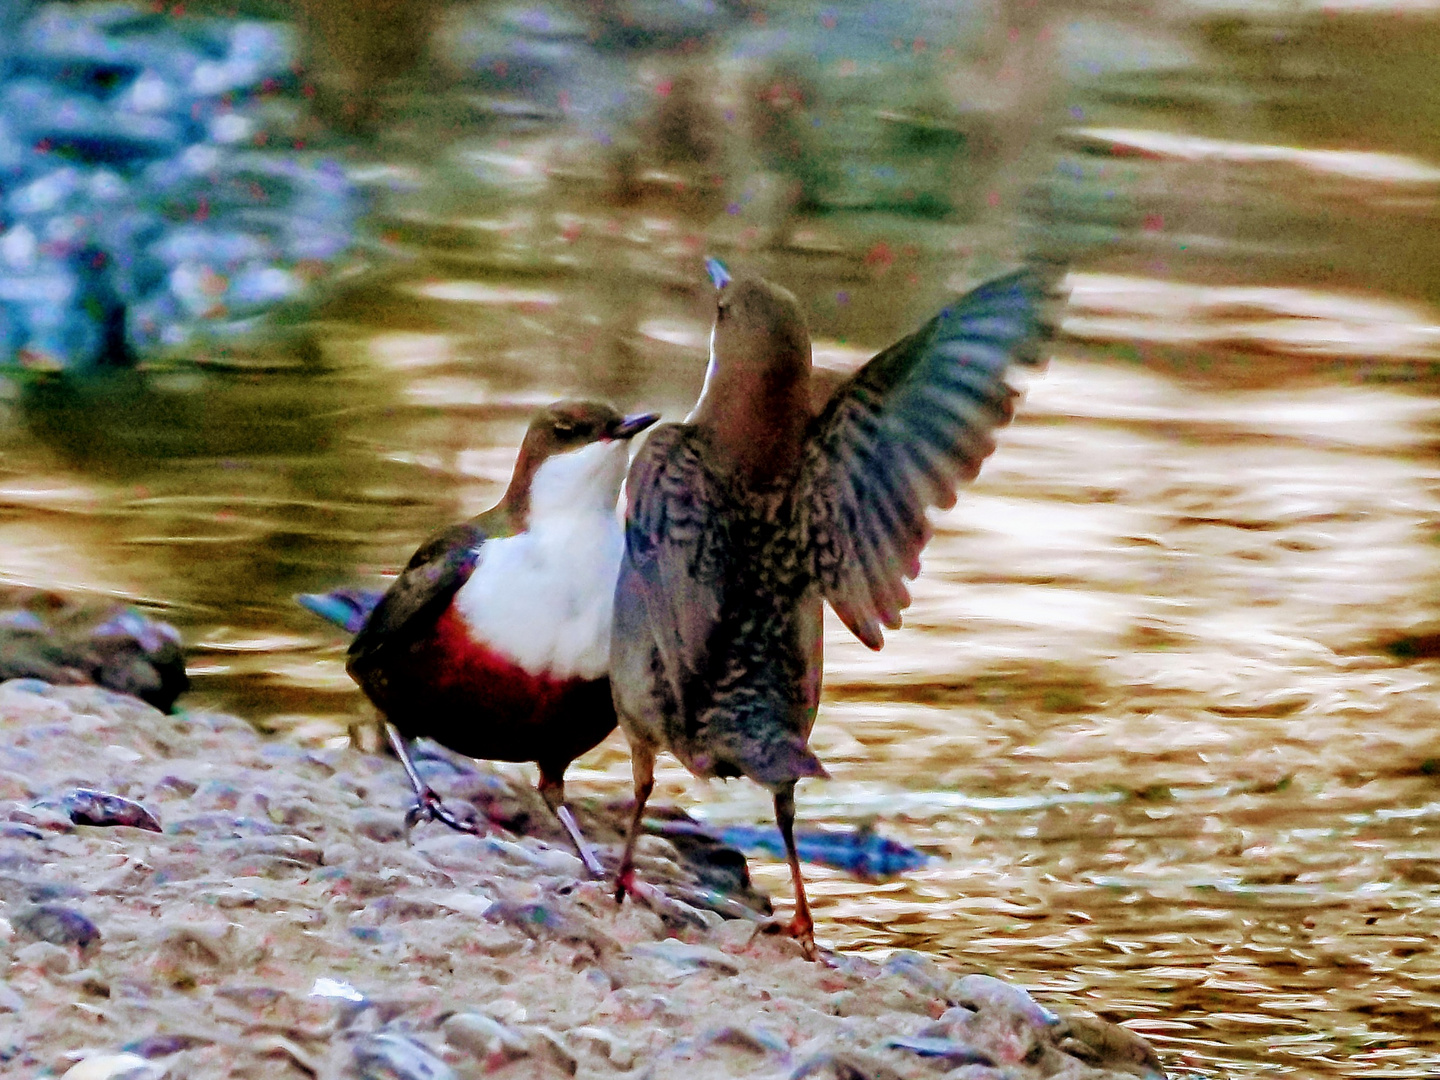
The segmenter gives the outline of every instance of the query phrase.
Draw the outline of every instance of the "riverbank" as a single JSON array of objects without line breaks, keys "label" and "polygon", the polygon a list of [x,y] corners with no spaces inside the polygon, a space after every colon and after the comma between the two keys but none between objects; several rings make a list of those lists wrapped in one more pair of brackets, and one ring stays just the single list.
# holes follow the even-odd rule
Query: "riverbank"
[{"label": "riverbank", "polygon": [[[266,738],[238,718],[203,711],[169,716],[109,690],[14,680],[0,686],[0,1055],[7,1071],[72,1079],[348,1076],[438,1080],[476,1076],[929,1077],[943,1074],[981,1080],[1157,1075],[1158,1062],[1137,1035],[1092,1019],[1057,1017],[1018,988],[977,973],[951,971],[916,953],[896,953],[883,964],[841,954],[811,965],[785,936],[763,932],[762,900],[742,889],[721,895],[725,858],[686,861],[665,838],[645,838],[641,871],[658,889],[653,905],[616,907],[604,883],[585,881],[574,855],[539,838],[496,832],[484,840],[425,825],[406,844],[402,822],[409,793],[397,762],[351,749],[312,750]],[[484,767],[433,756],[426,764],[449,799],[469,797],[490,808],[524,807],[530,795]],[[98,789],[142,804],[162,829],[81,824],[76,789]]]}]

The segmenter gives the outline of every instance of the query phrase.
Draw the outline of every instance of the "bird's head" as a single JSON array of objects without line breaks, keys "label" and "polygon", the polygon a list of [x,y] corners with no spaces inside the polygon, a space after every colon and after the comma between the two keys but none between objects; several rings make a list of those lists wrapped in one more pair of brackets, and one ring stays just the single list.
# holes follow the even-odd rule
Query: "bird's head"
[{"label": "bird's head", "polygon": [[744,474],[753,483],[767,483],[789,472],[798,459],[803,433],[811,415],[810,394],[811,355],[809,334],[798,302],[791,292],[756,275],[730,272],[713,257],[705,262],[715,289],[715,311],[704,389],[689,419],[710,431],[713,443],[728,465]]},{"label": "bird's head", "polygon": [[541,510],[587,509],[595,505],[614,507],[628,458],[627,442],[660,419],[657,413],[624,415],[605,402],[568,400],[555,403],[541,410],[531,421],[523,441],[505,501],[522,520]]},{"label": "bird's head", "polygon": [[810,367],[810,341],[807,327],[798,302],[791,292],[758,276],[743,273],[732,275],[718,259],[706,259],[706,266],[716,290],[710,356],[712,366],[745,374],[751,379],[788,381],[807,373]]}]

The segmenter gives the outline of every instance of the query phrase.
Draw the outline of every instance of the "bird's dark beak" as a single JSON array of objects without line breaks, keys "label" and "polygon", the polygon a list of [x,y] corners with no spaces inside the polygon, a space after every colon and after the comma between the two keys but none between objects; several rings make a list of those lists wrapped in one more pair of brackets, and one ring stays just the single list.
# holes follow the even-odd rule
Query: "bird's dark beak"
[{"label": "bird's dark beak", "polygon": [[661,418],[659,413],[643,413],[624,417],[615,423],[610,432],[610,438],[616,440],[629,439],[643,431],[655,423]]},{"label": "bird's dark beak", "polygon": [[707,257],[704,262],[707,271],[716,290],[723,289],[731,280],[731,276],[725,265],[719,260],[713,257]]}]

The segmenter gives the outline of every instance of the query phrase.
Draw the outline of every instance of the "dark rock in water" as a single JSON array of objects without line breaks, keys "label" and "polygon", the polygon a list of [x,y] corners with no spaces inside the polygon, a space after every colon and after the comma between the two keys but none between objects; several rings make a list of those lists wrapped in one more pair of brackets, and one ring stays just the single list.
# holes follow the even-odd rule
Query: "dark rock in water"
[{"label": "dark rock in water", "polygon": [[76,944],[84,948],[101,937],[100,931],[90,919],[77,910],[59,904],[40,904],[17,913],[11,921],[15,929],[36,939],[58,945]]},{"label": "dark rock in water", "polygon": [[112,794],[79,787],[64,796],[63,803],[73,823],[98,826],[128,826],[154,832],[162,832],[161,824],[147,809],[137,802]]},{"label": "dark rock in water", "polygon": [[1093,1017],[1069,1016],[1063,1019],[1056,1033],[1059,1049],[1093,1066],[1150,1079],[1164,1080],[1165,1072],[1153,1047],[1140,1036],[1123,1027]]},{"label": "dark rock in water", "polygon": [[263,314],[311,296],[316,279],[351,247],[357,202],[340,167],[298,148],[294,116],[302,110],[283,99],[296,92],[294,31],[285,23],[175,15],[108,3],[77,5],[55,3],[22,20],[8,4],[3,19],[15,25],[0,53],[0,364],[45,370],[79,370],[202,345],[225,345],[257,336]]},{"label": "dark rock in water", "polygon": [[29,598],[30,603],[44,601],[51,607],[43,615],[28,607],[0,613],[0,679],[38,679],[57,684],[93,684],[143,699],[160,710],[170,712],[177,697],[189,687],[178,630],[130,608],[111,609],[98,620],[92,608],[53,597]]}]

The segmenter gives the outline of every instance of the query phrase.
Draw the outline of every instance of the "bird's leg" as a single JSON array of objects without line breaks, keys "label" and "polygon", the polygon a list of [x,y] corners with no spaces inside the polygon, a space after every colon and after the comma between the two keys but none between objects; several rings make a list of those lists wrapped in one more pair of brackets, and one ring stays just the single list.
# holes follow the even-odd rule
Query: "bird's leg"
[{"label": "bird's leg", "polygon": [[557,771],[542,764],[540,768],[539,792],[566,830],[581,860],[590,876],[595,879],[604,879],[604,871],[593,850],[584,837],[571,811],[564,801],[563,764]]},{"label": "bird's leg", "polygon": [[794,837],[795,802],[794,797],[795,785],[792,781],[774,795],[774,802],[777,822],[785,845],[795,893],[795,915],[787,931],[790,935],[798,940],[807,959],[814,960],[818,957],[814,936],[814,926],[804,887],[804,883]]},{"label": "bird's leg", "polygon": [[404,738],[390,721],[382,721],[387,740],[403,767],[418,801],[407,813],[405,819],[406,834],[423,821],[439,821],[456,831],[483,836],[485,831],[473,823],[462,821],[446,809],[439,795],[421,779],[411,757]]},{"label": "bird's leg", "polygon": [[617,904],[622,902],[627,893],[634,893],[636,888],[633,858],[646,804],[653,790],[655,757],[654,748],[637,740],[631,740],[631,748],[635,795],[635,807],[617,877],[615,896]]}]

